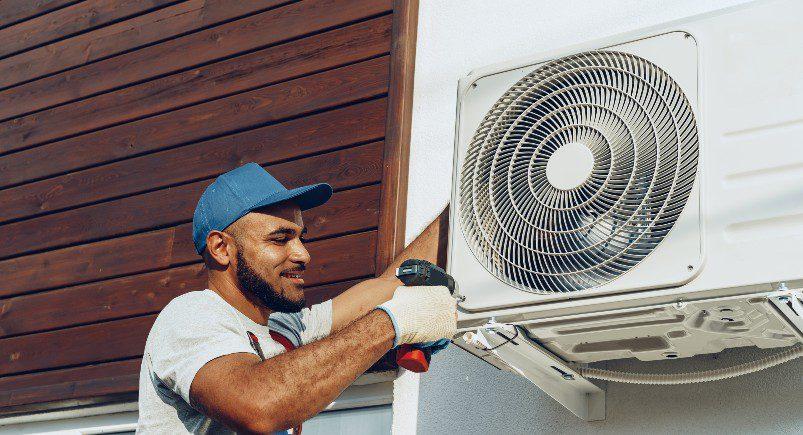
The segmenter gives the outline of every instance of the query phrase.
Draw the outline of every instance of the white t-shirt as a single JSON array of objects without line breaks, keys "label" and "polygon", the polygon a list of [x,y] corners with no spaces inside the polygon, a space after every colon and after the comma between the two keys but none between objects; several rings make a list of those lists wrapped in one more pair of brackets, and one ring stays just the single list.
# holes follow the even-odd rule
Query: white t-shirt
[{"label": "white t-shirt", "polygon": [[177,434],[184,433],[203,434],[234,433],[231,429],[199,412],[189,404],[190,386],[198,370],[208,362],[221,356],[240,352],[257,354],[248,339],[247,330],[255,334],[265,357],[269,358],[285,352],[285,347],[270,338],[269,331],[274,330],[285,336],[297,347],[326,337],[331,332],[332,306],[329,301],[304,309],[299,313],[272,313],[266,326],[257,324],[234,308],[213,291],[208,290],[194,291],[175,298],[161,311],[150,331],[145,346],[139,381],[139,417],[137,433],[152,434]]}]

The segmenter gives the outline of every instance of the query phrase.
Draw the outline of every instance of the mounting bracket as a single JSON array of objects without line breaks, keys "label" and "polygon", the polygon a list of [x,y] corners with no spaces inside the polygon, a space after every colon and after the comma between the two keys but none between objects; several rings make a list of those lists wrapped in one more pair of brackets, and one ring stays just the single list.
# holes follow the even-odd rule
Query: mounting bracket
[{"label": "mounting bracket", "polygon": [[[780,318],[788,323],[791,330],[796,334],[797,338],[803,342],[803,303],[800,302],[803,297],[803,292],[799,291],[788,294],[779,294],[768,297],[768,300],[779,315]],[[786,290],[786,287],[782,282],[782,288]]]},{"label": "mounting bracket", "polygon": [[476,355],[486,360],[493,358],[492,364],[498,367],[504,367],[526,378],[580,418],[587,421],[605,420],[605,391],[588,380],[584,378],[565,362],[546,349],[526,337],[524,330],[512,325],[489,322],[488,324],[477,329],[475,333],[467,333],[463,338],[470,346],[488,353],[484,355]]}]

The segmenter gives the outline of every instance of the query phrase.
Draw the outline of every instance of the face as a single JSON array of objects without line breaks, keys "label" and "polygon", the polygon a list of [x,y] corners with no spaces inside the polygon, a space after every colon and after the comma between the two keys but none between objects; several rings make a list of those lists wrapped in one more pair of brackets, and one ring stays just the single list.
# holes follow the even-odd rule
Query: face
[{"label": "face", "polygon": [[248,214],[236,222],[230,229],[237,248],[236,271],[239,286],[249,299],[273,311],[284,312],[299,312],[305,305],[304,291],[304,271],[311,258],[303,243],[303,236],[306,232],[302,221],[300,209],[295,204],[281,204]]}]

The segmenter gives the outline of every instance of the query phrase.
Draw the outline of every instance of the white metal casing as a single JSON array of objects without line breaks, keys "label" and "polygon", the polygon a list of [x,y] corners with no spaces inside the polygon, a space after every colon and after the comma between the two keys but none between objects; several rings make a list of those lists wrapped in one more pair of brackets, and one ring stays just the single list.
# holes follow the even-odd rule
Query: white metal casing
[{"label": "white metal casing", "polygon": [[[675,286],[690,281],[699,269],[702,259],[702,254],[699,207],[699,183],[695,183],[686,207],[667,238],[637,266],[622,276],[603,286],[571,293],[560,293],[537,296],[537,302],[542,303],[557,300],[659,287]],[[694,39],[684,32],[672,32],[614,46],[610,50],[630,53],[652,61],[668,73],[683,90],[693,108],[697,107],[697,49]],[[465,238],[461,237],[454,240],[450,266],[461,276],[461,282],[471,282],[470,286],[463,291],[466,300],[461,303],[461,308],[471,311],[480,311],[492,308],[525,304],[533,300],[532,294],[508,286],[498,287],[500,282],[482,267],[475,267],[477,261],[465,242]],[[501,94],[522,77],[543,63],[503,72],[492,73],[473,80],[461,95],[461,107],[465,109],[460,113],[459,140],[456,167],[462,167],[466,149],[465,142],[470,141],[476,127]],[[459,200],[453,195],[456,213],[460,210]],[[453,222],[458,222],[457,216],[453,216]],[[481,290],[493,287],[493,291]]]},{"label": "white metal casing", "polygon": [[[464,150],[482,116],[507,87],[541,63],[578,52],[608,48],[635,53],[661,66],[684,88],[697,116],[700,145],[699,171],[695,189],[679,221],[664,241],[639,265],[607,286],[567,295],[547,296],[528,293],[509,287],[484,270],[469,251],[459,227],[459,205],[456,181],[452,198],[449,271],[459,281],[462,301],[459,326],[464,329],[479,326],[492,316],[499,322],[524,323],[622,309],[653,306],[684,300],[697,300],[772,292],[783,282],[789,288],[803,288],[803,161],[803,62],[798,54],[803,52],[803,27],[798,24],[803,12],[803,3],[788,0],[759,3],[546,53],[532,58],[475,70],[459,84],[454,178],[459,180]],[[647,47],[659,39],[680,47],[663,53]],[[694,57],[684,52],[683,41],[693,46]],[[696,240],[695,250],[689,240]]]}]

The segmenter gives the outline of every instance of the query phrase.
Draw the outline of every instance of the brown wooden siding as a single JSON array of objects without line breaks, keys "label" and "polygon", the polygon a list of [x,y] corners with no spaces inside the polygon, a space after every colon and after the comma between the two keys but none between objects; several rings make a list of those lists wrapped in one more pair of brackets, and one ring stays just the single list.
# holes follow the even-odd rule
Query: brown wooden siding
[{"label": "brown wooden siding", "polygon": [[398,244],[398,225],[391,217],[403,212],[404,200],[394,198],[404,177],[397,162],[406,162],[406,146],[388,123],[389,106],[394,114],[400,80],[399,53],[392,43],[400,28],[399,10],[410,12],[409,2],[385,0],[171,0],[4,1],[0,5],[0,64],[0,287],[0,414],[80,400],[111,398],[136,392],[140,358],[147,333],[159,311],[175,296],[205,287],[205,271],[191,243],[191,221],[195,203],[205,187],[220,174],[251,160],[261,164],[289,188],[316,182],[330,182],[336,193],[326,205],[305,213],[312,262],[306,280],[311,304],[330,298],[374,273]]}]

